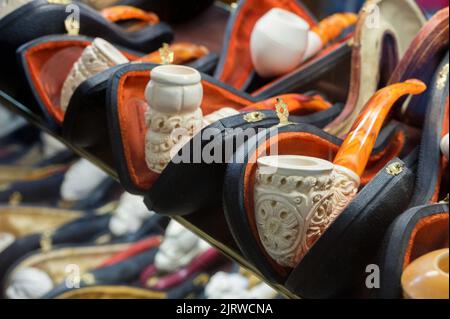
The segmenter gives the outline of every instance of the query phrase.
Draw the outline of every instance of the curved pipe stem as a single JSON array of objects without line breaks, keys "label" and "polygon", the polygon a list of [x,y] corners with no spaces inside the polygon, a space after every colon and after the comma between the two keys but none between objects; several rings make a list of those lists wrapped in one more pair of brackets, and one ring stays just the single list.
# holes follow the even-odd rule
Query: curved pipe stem
[{"label": "curved pipe stem", "polygon": [[359,176],[363,174],[376,141],[384,122],[392,107],[402,96],[411,94],[415,95],[423,93],[427,87],[423,82],[415,79],[412,79],[405,82],[391,85],[379,90],[369,101],[360,115],[355,122],[350,132],[344,141],[337,154],[334,161],[334,165],[339,165],[349,169],[354,172]]},{"label": "curved pipe stem", "polygon": [[[171,64],[185,64],[189,62],[197,60],[209,54],[209,50],[204,46],[188,43],[176,43],[169,46],[169,48],[174,54],[174,60]],[[160,51],[155,51],[144,56],[137,60],[140,62],[144,62],[160,64],[162,63]]]},{"label": "curved pipe stem", "polygon": [[358,17],[355,13],[336,13],[320,21],[318,25],[311,29],[320,37],[323,45],[327,44],[338,37],[344,30],[353,25],[356,24]]},{"label": "curved pipe stem", "polygon": [[268,99],[248,106],[241,110],[244,112],[262,110],[273,110],[275,105],[278,103],[278,99],[282,99],[284,103],[288,105],[288,109],[289,113],[309,113],[327,110],[333,105],[318,95],[310,96],[299,94],[285,94],[279,96]]}]

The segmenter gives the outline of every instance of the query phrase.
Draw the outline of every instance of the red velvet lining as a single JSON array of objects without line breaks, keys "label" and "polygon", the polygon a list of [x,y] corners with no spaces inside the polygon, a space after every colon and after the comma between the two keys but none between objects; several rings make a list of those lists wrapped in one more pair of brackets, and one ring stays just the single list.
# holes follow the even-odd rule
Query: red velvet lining
[{"label": "red velvet lining", "polygon": [[228,45],[227,52],[225,53],[227,58],[224,65],[220,80],[240,90],[247,80],[253,69],[253,66],[250,55],[250,39],[251,33],[258,19],[271,9],[276,7],[291,11],[304,19],[312,26],[316,25],[315,21],[297,1],[287,0],[246,0],[240,7],[230,34],[230,41]]},{"label": "red velvet lining", "polygon": [[[81,55],[84,48],[91,44],[91,41],[85,41],[74,39],[75,40],[51,41],[37,44],[26,50],[25,55],[26,66],[29,72],[32,83],[35,90],[50,116],[55,119],[57,123],[61,124],[64,119],[64,114],[60,107],[60,96],[62,87],[72,67]],[[137,57],[122,51],[125,56],[131,60],[135,60]]]},{"label": "red velvet lining", "polygon": [[[270,256],[266,254],[258,235],[256,223],[254,219],[254,201],[253,197],[255,180],[255,175],[257,167],[256,161],[260,154],[270,154],[270,149],[271,145],[278,144],[278,154],[283,155],[300,155],[316,157],[332,161],[340,147],[324,139],[312,134],[304,132],[284,132],[270,139],[263,145],[259,146],[257,151],[250,159],[245,171],[244,182],[244,203],[247,216],[251,226],[251,230],[260,247],[261,251],[265,254],[267,260],[276,271],[282,276],[286,275],[289,270],[278,265]],[[379,154],[372,156],[364,175],[361,180],[363,184],[371,180],[378,172],[385,165],[400,152],[402,146],[405,138],[403,132],[398,132],[384,151]]]},{"label": "red velvet lining", "polygon": [[449,212],[442,212],[442,213],[431,215],[420,220],[415,226],[410,236],[406,252],[404,257],[403,268],[404,269],[414,260],[432,251],[449,247]]}]

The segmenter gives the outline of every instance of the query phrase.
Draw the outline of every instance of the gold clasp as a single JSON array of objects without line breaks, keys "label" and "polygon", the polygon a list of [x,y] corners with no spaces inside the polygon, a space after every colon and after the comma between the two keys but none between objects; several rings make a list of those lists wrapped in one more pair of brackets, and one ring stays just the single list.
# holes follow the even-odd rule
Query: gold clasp
[{"label": "gold clasp", "polygon": [[397,176],[402,173],[404,169],[404,165],[401,163],[399,162],[395,162],[391,164],[386,168],[386,172],[390,175],[393,176]]},{"label": "gold clasp", "polygon": [[23,199],[23,198],[20,192],[15,192],[10,196],[9,201],[9,205],[15,207],[20,205]]},{"label": "gold clasp", "polygon": [[53,232],[51,231],[46,231],[41,235],[40,244],[41,249],[43,252],[47,252],[51,250],[52,248],[52,240]]},{"label": "gold clasp", "polygon": [[244,115],[243,118],[246,122],[250,123],[262,121],[265,117],[264,113],[257,111],[253,112],[251,112]]},{"label": "gold clasp", "polygon": [[159,50],[160,57],[161,61],[161,63],[165,65],[172,64],[174,60],[174,53],[170,48],[169,44],[165,43],[164,43],[162,47]]}]

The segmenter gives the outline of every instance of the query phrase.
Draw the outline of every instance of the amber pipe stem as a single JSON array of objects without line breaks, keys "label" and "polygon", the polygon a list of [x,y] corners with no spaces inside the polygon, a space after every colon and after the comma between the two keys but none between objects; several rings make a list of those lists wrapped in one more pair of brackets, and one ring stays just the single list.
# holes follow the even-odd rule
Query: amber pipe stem
[{"label": "amber pipe stem", "polygon": [[384,88],[375,93],[366,105],[354,124],[335,157],[334,164],[348,168],[360,176],[363,174],[374,146],[384,122],[392,107],[402,96],[411,94],[415,95],[423,93],[427,87],[423,82],[415,79],[412,79],[405,82],[391,85]]},{"label": "amber pipe stem", "polygon": [[[209,54],[209,50],[204,46],[197,45],[189,43],[177,43],[169,46],[169,48],[174,54],[174,59],[173,64],[178,64],[178,65],[187,63],[201,58]],[[162,63],[161,58],[159,51],[155,51],[137,60],[141,62],[146,62],[159,64]]]},{"label": "amber pipe stem", "polygon": [[322,40],[322,44],[325,45],[340,36],[344,30],[351,26],[356,24],[358,17],[355,13],[336,13],[320,21],[318,25],[312,28],[312,31],[316,33],[320,38]]},{"label": "amber pipe stem", "polygon": [[314,112],[323,111],[328,109],[332,107],[332,104],[324,99],[324,98],[318,95],[309,96],[300,94],[286,94],[268,99],[248,106],[241,110],[245,112],[249,111],[266,110],[273,110],[278,101],[280,98],[288,105],[288,109],[290,113],[300,114],[304,113],[308,114]]},{"label": "amber pipe stem", "polygon": [[141,9],[131,6],[121,5],[117,5],[119,6],[114,6],[103,9],[100,13],[107,20],[111,22],[117,22],[127,20],[137,20],[145,22],[151,25],[159,24],[160,20],[159,18],[154,12],[147,12]]}]

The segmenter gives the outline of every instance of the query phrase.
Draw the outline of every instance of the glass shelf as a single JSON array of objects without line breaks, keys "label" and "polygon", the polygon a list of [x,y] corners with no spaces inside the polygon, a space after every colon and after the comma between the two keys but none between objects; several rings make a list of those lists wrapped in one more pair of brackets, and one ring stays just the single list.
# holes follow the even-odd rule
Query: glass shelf
[{"label": "glass shelf", "polygon": [[[177,221],[213,246],[220,250],[222,253],[238,263],[244,268],[250,271],[256,276],[267,283],[281,294],[289,298],[300,298],[281,285],[270,281],[263,277],[259,271],[242,256],[228,228],[222,211],[203,209],[203,210],[185,217],[172,217]],[[56,138],[81,157],[85,158],[90,161],[109,175],[116,180],[118,180],[118,175],[116,171],[85,150],[73,145],[65,140],[47,125],[44,118],[34,113],[22,103],[12,97],[12,96],[0,88],[0,107],[4,107],[16,114],[22,117],[27,121],[38,128]]]}]

